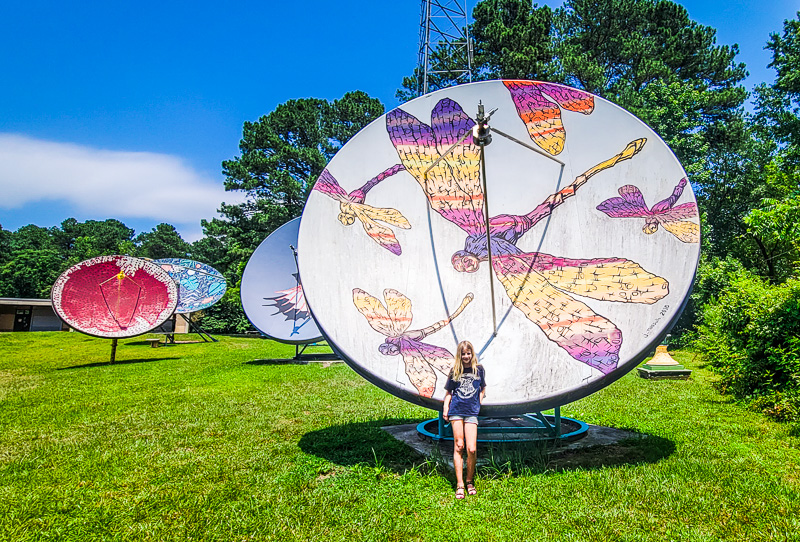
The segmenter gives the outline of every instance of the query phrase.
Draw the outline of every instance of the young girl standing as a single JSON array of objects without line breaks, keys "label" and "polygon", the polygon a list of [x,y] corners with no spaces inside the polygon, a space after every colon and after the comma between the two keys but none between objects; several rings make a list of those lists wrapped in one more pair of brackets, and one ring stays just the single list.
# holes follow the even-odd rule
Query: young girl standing
[{"label": "young girl standing", "polygon": [[[453,460],[457,483],[455,495],[457,499],[463,499],[466,491],[470,496],[477,493],[474,484],[476,465],[476,458],[478,415],[482,401],[485,395],[485,373],[483,367],[479,364],[472,345],[469,341],[463,341],[458,345],[454,364],[445,386],[446,393],[443,406],[443,417],[446,422],[450,421],[454,439],[454,456]],[[463,452],[466,442],[467,466],[466,489],[463,477]]]}]

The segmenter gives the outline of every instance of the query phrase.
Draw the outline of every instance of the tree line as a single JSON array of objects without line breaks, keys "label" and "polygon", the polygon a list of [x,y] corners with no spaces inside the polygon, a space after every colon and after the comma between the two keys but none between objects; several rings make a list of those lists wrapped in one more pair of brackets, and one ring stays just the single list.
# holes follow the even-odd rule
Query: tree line
[{"label": "tree line", "polygon": [[[474,79],[535,79],[562,83],[594,93],[634,113],[662,137],[681,161],[697,196],[701,213],[702,256],[694,293],[674,333],[682,342],[695,345],[720,372],[724,389],[778,417],[800,418],[800,305],[798,275],[800,249],[800,13],[765,39],[776,79],[745,90],[746,66],[737,60],[737,46],[716,44],[716,30],[691,20],[685,8],[669,0],[568,0],[556,10],[521,0],[482,0],[475,5],[470,33],[474,41]],[[119,221],[77,223],[73,218],[50,230],[29,225],[14,232],[0,231],[0,295],[44,296],[56,275],[85,256],[116,252],[154,257],[161,249],[174,251],[163,256],[188,256],[216,266],[229,279],[230,293],[206,315],[211,330],[240,331],[248,327],[238,299],[238,285],[248,257],[269,233],[300,213],[318,175],[343,144],[384,111],[383,103],[361,91],[353,91],[334,101],[310,98],[289,100],[255,121],[244,123],[239,155],[222,163],[225,190],[245,192],[246,203],[220,206],[221,217],[202,221],[204,238],[192,244],[184,243],[170,225],[163,224],[137,237]],[[419,72],[404,77],[397,94],[402,100],[416,97]],[[444,72],[457,60],[442,48],[431,58],[435,71]],[[442,72],[429,78],[429,90],[451,86],[457,81]],[[745,107],[751,97],[752,111]]]},{"label": "tree line", "polygon": [[0,228],[0,297],[48,298],[55,279],[70,266],[96,256],[112,254],[125,254],[155,259],[169,257],[186,257],[193,254],[203,257],[203,242],[190,244],[183,240],[173,226],[162,222],[150,231],[135,235],[135,230],[116,219],[109,219],[102,221],[88,220],[82,223],[70,217],[56,227],[46,228],[33,225],[24,226],[13,232]]}]

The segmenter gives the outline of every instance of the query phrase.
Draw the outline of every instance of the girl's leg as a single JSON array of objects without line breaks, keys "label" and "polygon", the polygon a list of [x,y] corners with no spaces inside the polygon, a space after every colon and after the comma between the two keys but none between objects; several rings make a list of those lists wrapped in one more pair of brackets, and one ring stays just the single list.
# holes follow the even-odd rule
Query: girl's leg
[{"label": "girl's leg", "polygon": [[453,461],[456,478],[456,487],[464,488],[463,471],[463,460],[462,453],[464,449],[464,437],[465,425],[463,420],[452,420],[451,424],[454,440],[454,450]]},{"label": "girl's leg", "polygon": [[[476,459],[478,424],[466,423],[463,428],[464,432],[464,437],[467,453],[467,474],[466,478],[467,484],[472,484],[474,480],[476,468]],[[475,494],[474,489],[467,488],[471,494]]]}]

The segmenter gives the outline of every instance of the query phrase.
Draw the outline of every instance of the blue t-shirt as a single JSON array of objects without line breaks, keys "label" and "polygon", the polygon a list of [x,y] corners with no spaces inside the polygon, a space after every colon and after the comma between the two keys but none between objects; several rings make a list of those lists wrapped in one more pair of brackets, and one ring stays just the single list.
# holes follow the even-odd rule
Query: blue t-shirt
[{"label": "blue t-shirt", "polygon": [[467,416],[477,416],[480,410],[480,391],[484,389],[486,385],[485,380],[485,372],[482,366],[477,366],[477,373],[473,371],[473,367],[465,368],[459,381],[453,380],[451,372],[445,385],[445,390],[451,392],[451,399],[448,412],[448,416],[452,415]]}]

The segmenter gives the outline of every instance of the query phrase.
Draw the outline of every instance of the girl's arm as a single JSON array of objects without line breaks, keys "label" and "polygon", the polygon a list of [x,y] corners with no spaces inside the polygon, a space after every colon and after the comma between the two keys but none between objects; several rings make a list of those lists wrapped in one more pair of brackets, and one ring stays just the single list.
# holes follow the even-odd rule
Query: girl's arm
[{"label": "girl's arm", "polygon": [[445,396],[444,398],[444,402],[442,412],[442,416],[445,422],[449,421],[448,417],[449,407],[451,399],[451,392],[447,391]]}]

